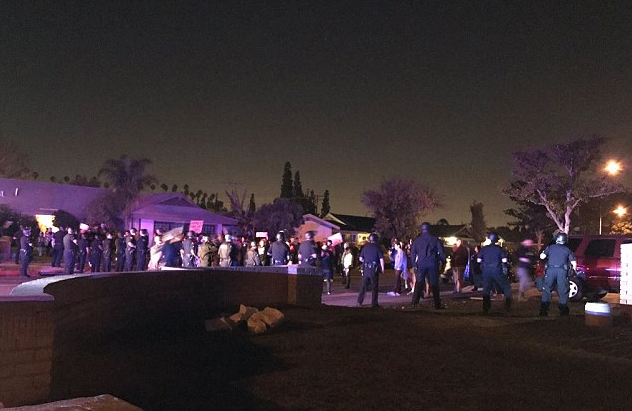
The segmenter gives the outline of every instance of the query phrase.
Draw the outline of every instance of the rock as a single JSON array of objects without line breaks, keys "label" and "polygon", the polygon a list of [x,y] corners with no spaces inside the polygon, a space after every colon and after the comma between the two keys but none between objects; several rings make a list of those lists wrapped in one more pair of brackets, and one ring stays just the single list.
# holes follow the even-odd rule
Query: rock
[{"label": "rock", "polygon": [[239,312],[244,320],[248,320],[248,318],[259,311],[257,308],[253,307],[246,306],[242,304],[240,306]]},{"label": "rock", "polygon": [[261,334],[266,332],[267,330],[267,326],[265,322],[260,318],[259,313],[258,313],[247,319],[248,330],[252,333],[255,334]]},{"label": "rock", "polygon": [[100,395],[95,397],[89,397],[72,399],[37,405],[12,408],[3,408],[3,411],[82,411],[86,410],[95,411],[141,411],[143,410],[124,401],[110,395]]},{"label": "rock", "polygon": [[206,331],[210,332],[226,330],[227,331],[232,331],[232,326],[229,322],[225,317],[220,317],[222,318],[217,318],[205,321],[205,327]]},{"label": "rock", "polygon": [[262,320],[271,328],[273,328],[277,326],[284,321],[285,315],[280,311],[273,308],[267,307],[262,311],[260,312]]},{"label": "rock", "polygon": [[239,312],[234,314],[229,317],[229,320],[235,325],[236,325],[243,321],[247,321],[251,316],[259,311],[257,308],[246,306],[242,304],[240,306]]}]

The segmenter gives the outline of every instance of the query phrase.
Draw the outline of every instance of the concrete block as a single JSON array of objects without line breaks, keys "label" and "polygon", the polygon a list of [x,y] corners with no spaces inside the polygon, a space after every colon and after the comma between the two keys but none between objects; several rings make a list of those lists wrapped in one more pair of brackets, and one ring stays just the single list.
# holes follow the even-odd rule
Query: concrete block
[{"label": "concrete block", "polygon": [[277,326],[284,321],[285,315],[280,311],[273,308],[267,307],[260,312],[262,320],[269,326],[273,328]]},{"label": "concrete block", "polygon": [[267,330],[267,326],[265,322],[261,319],[260,319],[258,315],[252,315],[247,321],[248,329],[251,333],[256,334],[261,334],[266,332]]}]

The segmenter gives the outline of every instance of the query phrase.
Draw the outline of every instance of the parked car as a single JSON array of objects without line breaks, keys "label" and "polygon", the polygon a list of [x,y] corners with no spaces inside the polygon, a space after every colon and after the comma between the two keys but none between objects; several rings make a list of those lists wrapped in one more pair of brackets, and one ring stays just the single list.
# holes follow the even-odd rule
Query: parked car
[{"label": "parked car", "polygon": [[570,236],[568,245],[574,253],[578,264],[577,271],[569,276],[570,288],[569,297],[571,301],[579,301],[585,297],[592,300],[601,298],[608,292],[619,292],[621,271],[621,244],[632,243],[632,235],[585,235],[581,236]]}]

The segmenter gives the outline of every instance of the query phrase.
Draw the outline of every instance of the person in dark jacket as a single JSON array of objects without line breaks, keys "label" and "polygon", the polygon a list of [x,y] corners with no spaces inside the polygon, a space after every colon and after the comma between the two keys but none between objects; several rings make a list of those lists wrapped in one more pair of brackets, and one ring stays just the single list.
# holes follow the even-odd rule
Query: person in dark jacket
[{"label": "person in dark jacket", "polygon": [[500,236],[496,233],[490,233],[488,237],[491,243],[481,249],[477,256],[477,261],[480,265],[482,273],[483,287],[483,310],[486,315],[491,307],[491,298],[490,294],[494,282],[502,288],[505,299],[505,307],[506,311],[510,311],[511,301],[511,287],[507,276],[503,270],[503,264],[507,263],[507,255],[503,249],[496,244]]},{"label": "person in dark jacket", "polygon": [[125,248],[126,250],[125,237],[130,233],[124,233],[119,231],[115,240],[115,245],[114,243],[115,248],[116,258],[116,272],[120,272],[124,271],[125,265]]},{"label": "person in dark jacket", "polygon": [[313,232],[309,231],[305,235],[305,241],[300,244],[298,251],[298,258],[299,264],[307,264],[315,267],[318,255],[318,250],[316,245],[314,241],[314,236]]},{"label": "person in dark jacket", "polygon": [[384,258],[382,250],[377,242],[378,239],[377,234],[372,233],[369,237],[369,243],[362,248],[359,259],[362,265],[363,271],[362,282],[357,301],[357,306],[362,306],[367,289],[371,286],[372,296],[372,307],[379,307],[378,300],[379,274],[384,272]]},{"label": "person in dark jacket", "polygon": [[145,228],[140,230],[140,235],[137,241],[136,248],[136,257],[137,265],[136,267],[137,271],[145,271],[147,268],[147,261],[149,253],[149,245],[148,232]]},{"label": "person in dark jacket", "polygon": [[439,264],[446,261],[446,257],[442,245],[439,239],[430,232],[430,224],[427,222],[423,222],[420,228],[421,233],[413,242],[411,246],[411,257],[416,269],[415,278],[416,276],[415,287],[412,300],[412,306],[418,305],[427,280],[433,296],[434,308],[439,309],[443,308],[440,297],[439,280]]},{"label": "person in dark jacket", "polygon": [[64,250],[64,254],[63,258],[65,267],[64,274],[73,274],[74,272],[76,254],[78,249],[78,245],[74,235],[74,231],[72,228],[68,228],[66,234],[63,239]]},{"label": "person in dark jacket", "polygon": [[53,247],[52,260],[51,267],[61,267],[61,263],[63,256],[64,250],[63,239],[66,234],[66,230],[61,226],[58,231],[53,234]]},{"label": "person in dark jacket", "polygon": [[20,277],[30,277],[28,274],[28,267],[32,258],[33,251],[33,247],[30,236],[31,234],[31,229],[27,227],[22,230],[22,235],[19,239],[19,251],[20,273]]},{"label": "person in dark jacket", "polygon": [[270,265],[274,266],[281,265],[287,265],[290,260],[290,247],[286,244],[283,231],[276,234],[276,240],[270,246],[268,250],[268,255],[270,258]]},{"label": "person in dark jacket", "polygon": [[547,262],[545,271],[544,284],[542,292],[541,306],[539,316],[547,316],[551,300],[551,291],[556,287],[559,299],[558,306],[560,312],[560,316],[569,316],[569,309],[568,305],[569,293],[569,288],[568,273],[571,268],[576,270],[577,264],[574,254],[566,245],[568,238],[566,234],[562,232],[557,234],[555,238],[556,242],[543,250],[539,257]]}]

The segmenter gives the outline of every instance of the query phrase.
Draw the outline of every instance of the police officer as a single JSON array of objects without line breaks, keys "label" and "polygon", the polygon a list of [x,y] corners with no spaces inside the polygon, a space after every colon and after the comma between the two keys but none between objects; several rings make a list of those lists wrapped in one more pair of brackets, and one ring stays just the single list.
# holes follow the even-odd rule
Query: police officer
[{"label": "police officer", "polygon": [[114,245],[116,257],[116,272],[122,272],[125,267],[125,250],[126,246],[124,233],[119,231],[115,240]]},{"label": "police officer", "polygon": [[100,232],[97,225],[97,231],[94,231],[94,236],[90,244],[90,259],[91,271],[92,273],[101,271],[101,262],[103,255],[103,240]]},{"label": "police officer", "polygon": [[306,264],[314,266],[316,265],[317,257],[318,252],[317,247],[314,241],[314,236],[312,231],[305,232],[305,241],[300,244],[298,251],[298,256],[299,264]]},{"label": "police officer", "polygon": [[425,286],[427,280],[433,295],[434,305],[434,309],[442,309],[439,285],[439,262],[445,262],[446,258],[442,244],[439,239],[430,232],[430,225],[427,221],[420,225],[420,235],[416,237],[411,246],[411,257],[413,264],[416,268],[415,279],[416,277],[416,284],[412,299],[412,305],[417,307]]},{"label": "police officer", "polygon": [[276,240],[270,246],[268,251],[268,255],[270,258],[270,264],[273,266],[283,265],[287,265],[290,260],[290,250],[288,245],[286,244],[284,235],[283,231],[276,234]]},{"label": "police officer", "polygon": [[483,291],[483,310],[485,314],[489,313],[491,306],[491,299],[490,294],[494,281],[502,288],[505,299],[505,309],[509,312],[511,305],[511,287],[507,276],[503,270],[503,264],[507,262],[507,255],[503,249],[496,244],[499,239],[499,235],[494,232],[487,234],[491,244],[482,248],[477,256],[477,261],[480,265],[482,273]]},{"label": "police officer", "polygon": [[139,237],[136,244],[136,249],[137,271],[145,271],[147,268],[147,260],[149,252],[149,246],[148,231],[145,229],[141,229]]},{"label": "police officer", "polygon": [[27,227],[22,230],[22,235],[19,239],[19,251],[20,273],[20,277],[30,277],[28,274],[28,266],[32,258],[33,248],[32,243],[30,238],[31,232],[30,228]]},{"label": "police officer", "polygon": [[567,233],[561,232],[555,235],[555,243],[547,247],[540,255],[541,260],[548,259],[545,270],[544,284],[539,315],[547,317],[551,300],[551,292],[555,286],[559,297],[558,307],[560,312],[560,316],[569,316],[569,310],[568,304],[569,294],[569,289],[568,272],[571,267],[576,271],[577,265],[574,254],[566,245],[568,238]]},{"label": "police officer", "polygon": [[376,233],[372,233],[369,237],[369,243],[362,248],[359,259],[363,267],[363,273],[362,282],[357,301],[357,305],[362,306],[367,288],[371,287],[372,295],[372,307],[379,307],[378,302],[379,272],[384,272],[384,258],[382,250],[377,243],[378,238]]},{"label": "police officer", "polygon": [[182,263],[182,267],[187,268],[194,267],[195,243],[194,238],[196,234],[192,231],[188,231],[186,238],[182,242],[182,247],[180,251],[181,255]]},{"label": "police officer", "polygon": [[65,267],[64,272],[66,274],[73,274],[74,272],[75,261],[76,255],[78,248],[77,240],[75,239],[74,232],[73,228],[67,228],[67,234],[63,237],[64,253],[63,258]]},{"label": "police officer", "polygon": [[53,251],[51,267],[61,267],[61,263],[64,251],[63,239],[66,234],[66,230],[62,227],[59,227],[58,231],[53,234]]},{"label": "police officer", "polygon": [[133,270],[134,266],[136,251],[136,234],[137,232],[135,228],[131,228],[128,235],[125,239],[125,245],[126,243],[125,252],[125,271],[129,272]]},{"label": "police officer", "polygon": [[112,252],[114,244],[113,237],[112,233],[108,232],[105,238],[102,243],[103,252],[102,257],[102,263],[101,272],[110,272],[111,270],[112,256]]},{"label": "police officer", "polygon": [[90,247],[89,246],[89,242],[87,232],[82,232],[78,241],[77,260],[77,270],[79,273],[83,273],[85,269],[85,266]]}]

